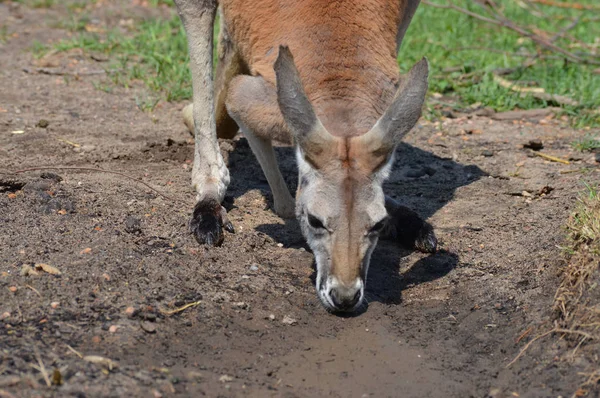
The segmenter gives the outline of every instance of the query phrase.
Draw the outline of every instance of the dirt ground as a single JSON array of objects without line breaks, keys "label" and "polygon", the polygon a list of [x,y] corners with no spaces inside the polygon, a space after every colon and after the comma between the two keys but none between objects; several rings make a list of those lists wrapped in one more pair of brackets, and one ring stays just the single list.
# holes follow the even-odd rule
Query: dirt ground
[{"label": "dirt ground", "polygon": [[[206,249],[197,244],[186,227],[195,198],[189,183],[193,146],[178,112],[186,104],[161,102],[151,115],[137,109],[134,96],[144,88],[115,88],[111,94],[95,89],[93,83],[107,78],[102,75],[63,76],[24,72],[39,67],[29,49],[34,40],[45,42],[68,36],[66,31],[51,27],[61,12],[0,2],[0,25],[8,26],[9,39],[0,44],[0,295],[0,397],[198,396],[471,397],[567,397],[576,391],[587,362],[558,355],[567,343],[550,337],[537,340],[511,367],[507,367],[527,342],[551,327],[553,298],[558,282],[565,222],[584,181],[599,180],[593,155],[574,152],[568,144],[584,132],[572,130],[564,120],[543,116],[524,121],[496,120],[471,114],[434,122],[422,121],[401,146],[386,191],[430,220],[437,232],[442,250],[432,256],[406,251],[391,242],[381,242],[375,252],[368,278],[368,308],[352,316],[329,315],[318,302],[312,279],[314,261],[295,222],[281,220],[272,211],[269,187],[244,138],[222,143],[222,150],[228,155],[232,181],[225,204],[238,232],[227,235],[223,247]],[[56,54],[57,68],[83,72],[103,67],[81,53]],[[292,148],[280,147],[278,151],[283,173],[292,189],[297,181]],[[86,167],[120,172],[132,177],[79,170],[49,170],[12,174],[8,172],[39,166]],[[543,141],[544,153],[572,160],[570,165],[547,161],[522,146],[534,138]],[[116,19],[140,14],[133,6],[109,14]],[[155,187],[164,197],[141,183]]]}]

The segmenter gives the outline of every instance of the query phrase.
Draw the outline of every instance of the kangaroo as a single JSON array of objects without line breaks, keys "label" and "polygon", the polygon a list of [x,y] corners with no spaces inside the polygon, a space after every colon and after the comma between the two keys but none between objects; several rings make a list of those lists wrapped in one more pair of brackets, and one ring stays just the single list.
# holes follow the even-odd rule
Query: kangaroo
[{"label": "kangaroo", "polygon": [[[317,269],[316,288],[322,304],[330,311],[353,311],[363,303],[370,257],[380,237],[395,239],[400,244],[426,252],[435,252],[437,243],[432,227],[412,211],[384,195],[382,184],[390,173],[396,146],[418,121],[428,86],[428,64],[426,58],[415,64],[406,76],[400,77],[397,62],[397,52],[420,0],[220,0],[174,0],[187,34],[193,85],[193,103],[183,110],[185,121],[195,137],[195,152],[191,182],[198,195],[190,224],[191,231],[200,244],[220,245],[224,238],[224,230],[235,231],[221,204],[230,180],[228,170],[220,154],[217,138],[231,138],[240,130],[246,138],[266,177],[273,194],[275,212],[285,218],[297,217],[303,234],[314,254]],[[294,143],[299,173],[295,202],[279,170],[271,140]],[[218,7],[220,16],[217,72],[213,80],[213,28]]]}]

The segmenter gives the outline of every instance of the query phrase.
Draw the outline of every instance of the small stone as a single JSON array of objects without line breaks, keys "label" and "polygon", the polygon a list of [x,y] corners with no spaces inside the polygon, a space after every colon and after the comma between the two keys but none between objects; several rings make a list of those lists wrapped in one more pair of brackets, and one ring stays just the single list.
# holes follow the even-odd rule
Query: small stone
[{"label": "small stone", "polygon": [[125,311],[125,314],[128,316],[133,316],[135,312],[135,308],[133,307],[127,307]]},{"label": "small stone", "polygon": [[0,320],[3,320],[9,318],[11,314],[8,311],[3,313],[0,316]]},{"label": "small stone", "polygon": [[191,381],[197,380],[203,378],[203,374],[199,372],[195,371],[191,371],[187,373],[186,377]]},{"label": "small stone", "polygon": [[33,267],[28,264],[24,264],[21,269],[21,273],[20,271],[21,276],[38,275],[39,275],[39,272],[34,269],[34,267]]},{"label": "small stone", "polygon": [[16,286],[10,286],[9,289],[10,292],[14,293],[18,290]]},{"label": "small stone", "polygon": [[297,324],[297,320],[287,315],[283,317],[282,322],[284,324],[290,325],[294,325]]},{"label": "small stone", "polygon": [[275,316],[274,314],[270,314],[268,317],[269,320],[273,321],[275,320]]},{"label": "small stone", "polygon": [[125,228],[126,232],[133,234],[137,234],[141,232],[141,220],[137,218],[132,216],[128,216],[125,221]]},{"label": "small stone", "polygon": [[118,331],[118,326],[116,325],[111,325],[109,328],[109,332],[112,333],[116,333],[117,329]]},{"label": "small stone", "polygon": [[53,302],[50,304],[51,308],[55,309],[59,307],[60,303],[58,302]]},{"label": "small stone", "polygon": [[254,264],[250,266],[250,271],[256,272],[256,270],[257,272],[259,268],[258,267],[256,264]]},{"label": "small stone", "polygon": [[232,377],[228,375],[222,375],[219,379],[219,381],[223,383],[228,382],[229,382],[233,381],[233,377]]},{"label": "small stone", "polygon": [[451,119],[456,119],[457,117],[457,115],[451,110],[444,110],[441,112],[443,116],[448,118]]},{"label": "small stone", "polygon": [[49,122],[48,121],[44,119],[40,119],[37,123],[36,126],[42,128],[47,128],[49,126]]},{"label": "small stone", "polygon": [[235,302],[237,303],[233,303],[232,307],[235,308],[243,309],[247,309],[248,308],[248,304],[244,302]]},{"label": "small stone", "polygon": [[492,151],[488,150],[483,150],[481,153],[482,156],[487,157],[491,157],[495,154]]},{"label": "small stone", "polygon": [[544,148],[542,141],[538,139],[534,139],[523,145],[524,148],[533,149],[531,150],[538,151]]},{"label": "small stone", "polygon": [[283,244],[282,243],[278,243],[277,246],[277,247],[282,248],[283,246]]},{"label": "small stone", "polygon": [[493,108],[489,107],[484,107],[486,108],[478,109],[475,113],[475,115],[478,116],[489,117],[495,114],[495,112]]},{"label": "small stone", "polygon": [[600,153],[595,153],[595,162],[600,163]]},{"label": "small stone", "polygon": [[156,324],[152,323],[148,321],[142,321],[140,324],[141,328],[146,332],[151,334],[156,333],[156,328],[157,330]]}]

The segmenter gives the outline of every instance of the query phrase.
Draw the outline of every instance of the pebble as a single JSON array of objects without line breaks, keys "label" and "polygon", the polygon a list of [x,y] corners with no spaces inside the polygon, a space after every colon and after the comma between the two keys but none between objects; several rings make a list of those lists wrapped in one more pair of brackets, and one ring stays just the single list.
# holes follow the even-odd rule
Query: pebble
[{"label": "pebble", "polygon": [[595,153],[595,162],[600,163],[600,153]]},{"label": "pebble", "polygon": [[141,220],[138,218],[132,216],[128,216],[125,221],[125,228],[126,232],[134,234],[142,232],[141,231]]},{"label": "pebble", "polygon": [[270,314],[268,317],[268,319],[272,321],[275,320],[275,316],[274,314]]},{"label": "pebble", "polygon": [[283,246],[283,244],[281,243],[277,243],[277,247],[282,248]]},{"label": "pebble", "polygon": [[228,375],[222,375],[219,379],[219,381],[225,383],[225,382],[229,382],[233,381],[233,377],[232,377]]},{"label": "pebble", "polygon": [[118,326],[116,325],[111,325],[109,329],[110,334],[111,333],[115,333],[118,329]]},{"label": "pebble", "polygon": [[543,143],[541,140],[537,139],[532,139],[534,140],[531,140],[527,143],[523,145],[524,148],[533,149],[531,150],[537,151],[543,149]]},{"label": "pebble", "polygon": [[47,128],[49,126],[49,122],[48,121],[44,119],[40,119],[37,123],[36,126],[42,128]]},{"label": "pebble", "polygon": [[283,323],[289,325],[293,325],[297,324],[297,320],[287,315],[283,317],[282,322]]},{"label": "pebble", "polygon": [[481,152],[481,155],[485,157],[492,157],[494,155],[492,151],[488,150],[485,150]]},{"label": "pebble", "polygon": [[50,304],[51,308],[55,309],[59,307],[60,303],[58,302],[53,302]]},{"label": "pebble", "polygon": [[146,332],[151,334],[156,333],[156,330],[157,328],[155,324],[148,321],[142,321],[140,324],[141,328]]},{"label": "pebble", "polygon": [[254,264],[250,266],[250,271],[258,271],[258,266],[255,264]]}]

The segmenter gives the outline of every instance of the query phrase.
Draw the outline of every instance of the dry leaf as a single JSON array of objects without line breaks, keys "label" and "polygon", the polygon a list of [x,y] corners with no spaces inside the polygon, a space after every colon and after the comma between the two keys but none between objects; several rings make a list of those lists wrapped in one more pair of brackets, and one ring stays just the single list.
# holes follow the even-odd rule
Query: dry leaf
[{"label": "dry leaf", "polygon": [[88,247],[88,248],[83,249],[80,253],[81,254],[87,254],[91,253],[92,249]]},{"label": "dry leaf", "polygon": [[59,269],[55,267],[48,264],[42,263],[39,263],[35,264],[35,269],[40,270],[40,269],[46,272],[47,273],[54,275],[61,275],[61,273]]},{"label": "dry leaf", "polygon": [[109,370],[112,370],[118,367],[118,364],[110,359],[103,357],[94,355],[90,355],[88,356],[84,356],[83,359],[88,362],[90,362],[105,368]]}]

